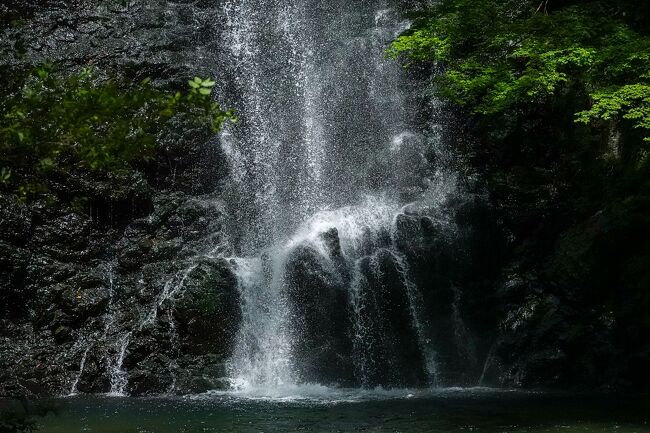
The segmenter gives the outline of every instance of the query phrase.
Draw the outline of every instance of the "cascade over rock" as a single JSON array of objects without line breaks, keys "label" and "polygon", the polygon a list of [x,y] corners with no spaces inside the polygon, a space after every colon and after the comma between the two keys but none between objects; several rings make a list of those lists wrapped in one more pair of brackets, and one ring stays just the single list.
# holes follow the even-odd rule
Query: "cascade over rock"
[{"label": "cascade over rock", "polygon": [[[387,43],[407,27],[397,1],[363,2],[296,0],[230,0],[212,5],[196,2],[192,8],[136,2],[123,8],[94,8],[83,3],[66,12],[57,5],[28,8],[26,25],[40,40],[49,27],[63,38],[55,45],[27,47],[27,59],[91,61],[102,67],[118,69],[135,80],[151,74],[159,84],[179,85],[192,70],[217,77],[224,106],[235,108],[241,121],[213,139],[186,134],[170,137],[157,173],[126,179],[80,177],[77,185],[59,185],[63,194],[89,196],[88,214],[69,208],[49,208],[43,204],[2,206],[1,242],[8,244],[0,260],[10,272],[2,273],[3,299],[22,308],[2,313],[7,325],[2,347],[3,393],[27,389],[42,394],[109,393],[114,395],[199,392],[227,387],[256,393],[305,384],[375,387],[425,386],[436,382],[440,355],[428,310],[427,263],[418,254],[435,250],[454,226],[446,201],[457,194],[455,178],[443,165],[444,156],[436,118],[411,116],[422,110],[423,98],[413,91],[413,78],[382,55]],[[66,13],[72,29],[68,33],[58,24]],[[127,32],[142,44],[124,46]],[[13,68],[25,60],[11,54]],[[104,46],[105,56],[96,56],[95,46]],[[57,359],[41,371],[45,359]],[[141,41],[159,40],[151,46]]]},{"label": "cascade over rock", "polygon": [[413,318],[414,307],[409,299],[409,292],[403,269],[391,250],[381,249],[371,256],[362,258],[358,264],[357,299],[355,308],[359,311],[360,328],[365,335],[358,346],[355,354],[361,361],[359,374],[363,384],[368,386],[379,385],[391,387],[423,386],[427,384],[427,373],[421,345],[425,342],[418,340],[417,330]]},{"label": "cascade over rock", "polygon": [[351,3],[340,0],[330,2],[259,0],[244,2],[232,0],[224,3],[224,36],[218,71],[224,82],[230,82],[223,101],[237,110],[244,122],[228,126],[219,138],[232,167],[227,205],[234,219],[227,227],[229,248],[226,252],[238,276],[242,302],[242,323],[229,373],[235,390],[261,394],[304,384],[375,387],[430,386],[438,374],[430,327],[422,307],[422,292],[411,271],[423,246],[454,225],[444,203],[456,193],[454,174],[432,164],[444,154],[435,119],[420,120],[410,114],[421,109],[419,97],[411,91],[413,80],[395,63],[384,58],[386,44],[407,27],[397,1]]}]

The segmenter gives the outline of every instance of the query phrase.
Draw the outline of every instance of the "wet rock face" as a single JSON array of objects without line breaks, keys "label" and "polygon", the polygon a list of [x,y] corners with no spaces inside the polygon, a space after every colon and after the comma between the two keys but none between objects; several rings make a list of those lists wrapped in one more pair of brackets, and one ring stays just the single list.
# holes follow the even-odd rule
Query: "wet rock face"
[{"label": "wet rock face", "polygon": [[178,327],[178,336],[183,346],[183,352],[195,355],[219,354],[227,358],[230,354],[228,349],[232,347],[241,319],[240,303],[236,278],[224,260],[201,259],[187,275],[187,279],[183,286],[182,293],[173,304],[173,315]]},{"label": "wet rock face", "polygon": [[294,363],[302,380],[309,383],[315,383],[349,385],[354,382],[353,375],[351,353],[352,348],[350,335],[351,327],[346,274],[342,270],[340,247],[337,233],[329,233],[327,245],[332,254],[325,258],[310,246],[304,245],[297,247],[291,254],[286,263],[286,288],[292,307],[292,324],[295,335],[293,351]]},{"label": "wet rock face", "polygon": [[239,293],[236,280],[225,260],[202,258],[193,263],[183,273],[174,292],[156,310],[157,320],[145,323],[132,334],[132,343],[128,346],[124,366],[128,374],[128,394],[133,395],[164,393],[170,392],[183,394],[207,391],[224,387],[225,363],[231,354],[236,333],[240,323]]},{"label": "wet rock face", "polygon": [[359,361],[357,365],[357,374],[367,386],[401,387],[416,386],[423,386],[427,384],[427,376],[424,364],[424,359],[414,322],[408,290],[402,269],[391,251],[382,249],[372,256],[361,259],[359,280],[357,284],[357,309],[366,311],[360,318],[359,329],[364,336],[357,343],[355,356]]},{"label": "wet rock face", "polygon": [[[292,309],[292,330],[295,335],[292,350],[293,360],[302,381],[336,385],[373,387],[377,386],[394,387],[423,386],[427,384],[427,377],[421,345],[414,322],[407,277],[403,265],[391,250],[376,247],[376,242],[363,246],[361,250],[376,251],[356,261],[343,255],[337,230],[333,229],[319,235],[318,242],[301,244],[291,252],[285,264],[285,285]],[[379,237],[377,242],[388,244],[390,240]]]},{"label": "wet rock face", "polygon": [[[38,202],[26,207],[2,195],[2,234],[0,296],[3,302],[0,314],[0,395],[32,393],[43,395],[67,394],[72,391],[93,393],[117,391],[139,394],[178,392],[224,385],[218,381],[224,374],[224,361],[229,355],[240,317],[237,283],[226,262],[202,257],[222,241],[222,204],[213,197],[192,197],[182,193],[158,192],[151,198],[153,211],[144,218],[135,218],[123,228],[105,226],[87,214],[63,206],[40,209]],[[124,389],[116,389],[116,378],[126,378]]]},{"label": "wet rock face", "polygon": [[[499,295],[504,304],[504,308],[491,352],[486,360],[482,378],[483,384],[494,386],[512,386],[529,388],[540,387],[581,387],[597,375],[608,377],[616,367],[612,367],[613,333],[613,316],[596,312],[586,313],[578,305],[568,302],[561,293],[555,292],[531,275],[512,275],[501,287]],[[594,383],[593,387],[598,387],[599,383]]]},{"label": "wet rock face", "polygon": [[194,57],[193,47],[214,41],[203,36],[214,28],[206,29],[214,10],[214,4],[196,0],[177,4],[166,1],[77,0],[73,1],[12,1],[0,6],[0,19],[6,24],[1,35],[3,59],[9,64],[44,61],[64,61],[69,63],[120,66],[120,70],[132,69],[139,77],[151,76],[174,82],[176,73],[181,73],[188,61]]},{"label": "wet rock face", "polygon": [[601,211],[560,233],[557,242],[541,263],[535,263],[533,267],[519,263],[511,268],[501,282],[498,293],[500,303],[505,306],[495,350],[502,369],[494,369],[493,382],[531,387],[538,386],[593,388],[621,388],[644,389],[648,383],[645,371],[650,363],[647,337],[650,332],[645,318],[648,310],[647,285],[649,271],[647,249],[650,239],[647,199],[630,198],[610,209]]},{"label": "wet rock face", "polygon": [[[205,134],[179,129],[162,137],[156,159],[140,173],[119,174],[70,173],[70,181],[63,184],[51,179],[53,196],[66,198],[83,197],[86,204],[74,209],[54,198],[54,203],[39,202],[24,206],[9,197],[0,196],[0,336],[4,339],[0,352],[0,395],[23,391],[52,395],[69,392],[74,382],[79,392],[111,392],[112,377],[119,372],[120,343],[130,331],[136,341],[139,333],[147,333],[141,345],[127,346],[124,357],[124,369],[136,367],[132,360],[140,359],[147,368],[134,371],[131,392],[144,393],[166,391],[172,386],[160,377],[178,375],[176,364],[185,366],[184,383],[209,383],[217,369],[214,359],[203,360],[184,357],[184,350],[201,350],[222,359],[229,341],[230,326],[226,326],[211,348],[195,338],[208,338],[206,317],[193,322],[184,317],[183,339],[193,342],[178,349],[168,341],[176,336],[174,317],[168,321],[172,301],[154,305],[165,296],[165,286],[191,267],[194,260],[221,242],[222,211],[213,194],[228,169],[221,151]],[[188,77],[212,75],[213,32],[215,4],[199,1],[178,3],[141,1],[99,0],[49,1],[5,1],[0,6],[0,89],[14,91],[13,75],[49,61],[64,71],[90,66],[133,83],[150,76],[159,85],[173,90],[185,88]],[[221,288],[233,282],[222,271]],[[153,314],[154,323],[143,323]],[[230,318],[235,326],[237,318],[235,313]]]},{"label": "wet rock face", "polygon": [[[434,380],[437,385],[448,386],[460,384],[465,379],[458,373],[470,370],[471,366],[458,355],[464,342],[459,341],[455,332],[457,325],[452,307],[454,300],[454,282],[462,271],[458,263],[457,256],[459,249],[453,234],[454,225],[444,226],[442,222],[436,221],[429,217],[416,214],[401,214],[396,219],[394,239],[397,247],[402,253],[409,266],[409,271],[414,284],[421,295],[420,299],[426,337],[435,351],[435,365]],[[389,266],[390,261],[383,266]]]},{"label": "wet rock face", "polygon": [[[588,389],[639,388],[646,384],[648,360],[647,340],[648,328],[642,319],[648,311],[647,296],[640,296],[648,282],[648,200],[632,198],[595,214],[580,222],[560,221],[557,216],[545,216],[543,221],[532,221],[526,209],[504,209],[490,204],[490,200],[475,198],[455,205],[458,240],[442,251],[453,251],[454,255],[441,270],[427,273],[425,266],[413,266],[421,276],[432,275],[429,285],[422,277],[417,284],[424,289],[430,321],[436,331],[433,336],[444,370],[450,372],[448,365],[463,365],[462,369],[451,374],[459,383],[528,388],[543,387]],[[460,338],[458,323],[463,323],[470,339]],[[418,256],[445,258],[433,250]],[[456,353],[455,347],[473,348],[473,353]],[[454,344],[465,340],[469,344]]]}]

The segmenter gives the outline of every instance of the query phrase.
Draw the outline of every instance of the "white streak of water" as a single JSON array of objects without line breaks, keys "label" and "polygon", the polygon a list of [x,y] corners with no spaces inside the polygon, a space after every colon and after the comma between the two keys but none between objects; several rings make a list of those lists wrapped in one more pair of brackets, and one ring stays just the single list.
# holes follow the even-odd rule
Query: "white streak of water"
[{"label": "white streak of water", "polygon": [[[300,335],[291,320],[292,302],[287,291],[287,261],[299,247],[309,247],[331,266],[332,278],[337,278],[335,266],[344,266],[351,281],[346,282],[353,319],[353,350],[359,354],[373,344],[389,344],[369,337],[380,318],[372,317],[366,297],[378,294],[361,295],[367,282],[360,269],[363,258],[369,258],[375,278],[383,278],[376,254],[381,249],[389,250],[399,272],[409,305],[411,319],[432,383],[436,375],[435,355],[420,308],[422,301],[418,288],[411,278],[408,260],[399,250],[393,235],[397,216],[403,213],[427,215],[439,222],[446,219],[441,205],[453,192],[454,181],[441,169],[431,171],[429,158],[440,137],[430,137],[409,122],[414,106],[407,89],[405,75],[398,65],[384,58],[385,45],[407,26],[389,0],[358,3],[341,0],[314,3],[306,0],[226,0],[222,7],[225,26],[222,63],[226,79],[233,80],[233,89],[224,102],[237,110],[244,122],[226,128],[221,135],[221,144],[230,162],[230,205],[233,221],[229,226],[233,246],[230,261],[238,278],[241,300],[242,322],[229,370],[235,392],[265,394],[302,385],[293,365],[293,344]],[[357,367],[363,383],[370,374],[373,360],[359,355]],[[336,229],[342,257],[333,257],[325,234]]]}]

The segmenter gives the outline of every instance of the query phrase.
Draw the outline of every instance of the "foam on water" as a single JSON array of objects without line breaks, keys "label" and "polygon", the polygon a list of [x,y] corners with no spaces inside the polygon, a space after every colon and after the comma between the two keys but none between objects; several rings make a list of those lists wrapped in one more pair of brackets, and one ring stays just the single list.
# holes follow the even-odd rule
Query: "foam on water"
[{"label": "foam on water", "polygon": [[326,209],[317,213],[300,226],[294,235],[284,244],[283,248],[289,250],[301,244],[308,243],[314,246],[324,257],[328,254],[321,235],[332,229],[336,229],[339,236],[342,252],[350,257],[361,247],[363,237],[369,234],[376,235],[380,230],[389,228],[394,220],[394,216],[400,211],[400,206],[385,197],[366,196],[359,205],[347,206],[332,210]]},{"label": "foam on water", "polygon": [[466,397],[486,395],[511,394],[540,394],[540,391],[526,391],[511,389],[499,389],[487,387],[471,387],[467,388],[459,387],[412,389],[407,388],[389,389],[380,387],[370,388],[339,388],[323,386],[318,384],[301,384],[272,388],[249,388],[240,390],[218,391],[210,391],[204,394],[192,395],[187,398],[194,400],[225,399],[236,401],[240,400],[276,403],[303,403],[313,405],[326,405],[348,403],[360,403],[372,401],[439,398],[462,396]]}]

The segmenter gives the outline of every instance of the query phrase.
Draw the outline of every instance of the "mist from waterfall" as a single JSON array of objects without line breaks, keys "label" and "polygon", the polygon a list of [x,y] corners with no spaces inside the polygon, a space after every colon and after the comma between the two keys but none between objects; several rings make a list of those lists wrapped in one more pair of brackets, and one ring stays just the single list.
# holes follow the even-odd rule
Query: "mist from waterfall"
[{"label": "mist from waterfall", "polygon": [[[455,179],[439,164],[435,168],[431,159],[442,151],[434,124],[417,124],[418,107],[410,79],[398,64],[383,57],[387,44],[409,24],[401,18],[397,1],[229,0],[222,6],[224,32],[219,69],[224,82],[231,83],[224,102],[236,109],[242,122],[224,129],[220,142],[232,165],[228,189],[230,260],[239,279],[243,320],[229,370],[234,389],[252,392],[267,392],[307,383],[362,386],[396,386],[431,385],[436,383],[436,353],[428,337],[417,285],[412,279],[407,256],[402,251],[401,217],[415,217],[440,225],[452,225],[440,204],[455,193]],[[321,330],[312,322],[319,317],[331,323],[331,329]],[[390,321],[403,321],[407,324],[393,326]]]}]

